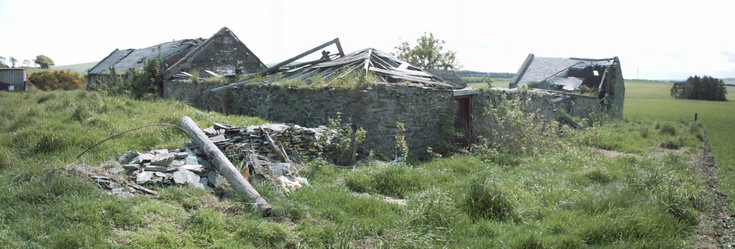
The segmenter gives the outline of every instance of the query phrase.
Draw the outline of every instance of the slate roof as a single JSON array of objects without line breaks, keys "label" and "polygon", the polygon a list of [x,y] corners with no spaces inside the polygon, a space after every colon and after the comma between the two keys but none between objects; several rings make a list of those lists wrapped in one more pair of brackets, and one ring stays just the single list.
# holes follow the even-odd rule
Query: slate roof
[{"label": "slate roof", "polygon": [[111,66],[118,72],[123,72],[133,68],[142,68],[144,61],[152,59],[160,54],[162,62],[169,65],[175,63],[172,59],[178,60],[177,55],[183,56],[204,41],[203,39],[200,38],[196,39],[191,39],[177,40],[160,44],[145,48],[139,49],[131,49],[119,50],[117,49],[87,72],[90,74],[99,74],[109,70]]},{"label": "slate roof", "polygon": [[100,74],[105,71],[109,70],[109,68],[129,54],[135,49],[126,49],[122,50],[116,49],[106,57],[92,68],[88,70],[88,74]]},{"label": "slate roof", "polygon": [[581,85],[583,79],[567,76],[568,71],[573,68],[578,69],[583,69],[590,66],[603,66],[608,67],[613,64],[613,58],[605,59],[562,58],[546,57],[537,57],[530,53],[526,60],[519,70],[517,74],[510,83],[518,87],[526,86],[531,82],[535,82],[539,83],[539,88],[544,88],[548,89],[551,84],[561,85],[565,90],[569,89],[574,90]]},{"label": "slate roof", "polygon": [[408,81],[425,85],[426,86],[438,88],[456,88],[446,83],[440,78],[432,74],[406,62],[398,59],[389,54],[373,48],[366,48],[329,61],[306,65],[283,72],[281,78],[298,79],[304,80],[304,84],[308,84],[308,78],[316,74],[320,74],[325,79],[335,76],[343,76],[350,72],[357,70],[364,70],[372,72],[381,80],[387,82],[399,82]]}]

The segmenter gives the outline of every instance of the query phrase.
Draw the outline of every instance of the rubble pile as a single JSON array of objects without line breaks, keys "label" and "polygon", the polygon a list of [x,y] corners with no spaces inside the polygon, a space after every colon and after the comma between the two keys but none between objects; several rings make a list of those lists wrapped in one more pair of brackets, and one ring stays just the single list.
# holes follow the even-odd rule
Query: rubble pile
[{"label": "rubble pile", "polygon": [[[307,128],[296,125],[274,124],[267,124],[259,126],[240,127],[215,123],[212,127],[203,130],[213,143],[228,156],[244,177],[259,175],[271,181],[287,194],[296,189],[308,184],[307,179],[298,176],[302,157],[315,158],[324,155],[331,139],[337,132],[322,126],[315,128]],[[218,173],[205,154],[193,143],[189,143],[182,149],[169,150],[162,149],[145,152],[129,151],[119,157],[118,162],[120,166],[100,172],[82,171],[102,188],[107,189],[110,193],[128,197],[134,194],[146,194],[155,195],[157,192],[143,186],[148,185],[170,186],[175,185],[188,185],[208,190],[220,188],[226,181],[224,177]]]},{"label": "rubble pile", "polygon": [[337,132],[324,126],[320,126],[316,128],[307,128],[296,125],[276,124],[266,124],[258,126],[239,127],[215,123],[212,127],[207,128],[203,130],[204,132],[217,147],[230,157],[234,155],[241,155],[238,159],[242,159],[250,153],[242,153],[253,151],[256,153],[272,160],[284,161],[281,155],[268,140],[270,136],[283,150],[298,162],[302,156],[308,158],[315,158],[323,156],[328,147],[330,138],[335,137]]},{"label": "rubble pile", "polygon": [[209,189],[218,187],[224,182],[224,178],[216,172],[203,153],[191,145],[187,145],[184,149],[178,149],[170,151],[167,149],[155,150],[145,153],[141,153],[134,151],[130,151],[121,156],[118,161],[129,176],[139,185],[148,184],[177,185],[188,185],[209,190]]}]

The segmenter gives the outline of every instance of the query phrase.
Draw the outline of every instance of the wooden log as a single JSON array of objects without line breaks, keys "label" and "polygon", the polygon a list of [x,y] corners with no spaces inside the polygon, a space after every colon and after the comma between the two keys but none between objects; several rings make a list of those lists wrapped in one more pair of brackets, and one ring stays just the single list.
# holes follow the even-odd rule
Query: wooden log
[{"label": "wooden log", "polygon": [[194,141],[206,154],[215,166],[215,168],[232,186],[236,191],[244,195],[254,202],[257,207],[262,211],[264,216],[268,216],[272,208],[268,203],[252,186],[240,173],[221,151],[209,139],[199,128],[191,118],[185,116],[181,120],[181,126]]}]

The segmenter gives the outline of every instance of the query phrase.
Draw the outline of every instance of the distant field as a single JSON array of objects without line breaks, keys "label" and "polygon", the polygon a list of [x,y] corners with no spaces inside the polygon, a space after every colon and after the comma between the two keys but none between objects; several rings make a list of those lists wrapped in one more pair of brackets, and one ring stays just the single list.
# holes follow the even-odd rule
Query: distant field
[{"label": "distant field", "polygon": [[672,99],[669,93],[672,83],[662,82],[636,81],[626,81],[626,99],[624,113],[624,117],[629,120],[674,121],[682,120],[689,121],[693,120],[694,113],[698,113],[698,119],[709,131],[709,137],[716,160],[716,164],[721,168],[720,175],[720,190],[730,196],[731,207],[735,209],[735,159],[735,131],[735,87],[728,87],[728,102],[689,100]]},{"label": "distant field", "polygon": [[512,78],[485,77],[463,77],[463,80],[466,82],[471,86],[478,89],[489,88],[488,81],[491,82],[493,87],[500,87],[507,88]]},{"label": "distant field", "polygon": [[82,74],[86,74],[87,70],[91,68],[97,64],[99,62],[89,62],[87,63],[74,64],[51,67],[52,70],[71,70],[72,72],[76,72]]},{"label": "distant field", "polygon": [[[88,69],[92,68],[92,67],[98,63],[99,62],[90,62],[86,63],[74,64],[67,65],[55,66],[50,68],[50,70],[70,70],[70,71],[78,73],[82,75],[86,75]],[[44,71],[47,69],[35,68],[27,68],[26,71],[28,75],[29,75],[36,72]]]}]

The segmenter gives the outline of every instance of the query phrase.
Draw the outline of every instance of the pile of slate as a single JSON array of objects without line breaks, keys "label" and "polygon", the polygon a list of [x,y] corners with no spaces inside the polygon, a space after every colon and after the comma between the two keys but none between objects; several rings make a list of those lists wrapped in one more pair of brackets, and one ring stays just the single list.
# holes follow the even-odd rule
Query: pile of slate
[{"label": "pile of slate", "polygon": [[183,149],[170,150],[164,149],[141,153],[134,151],[129,151],[120,157],[118,161],[126,171],[127,175],[134,179],[135,183],[140,185],[147,184],[170,185],[188,185],[209,190],[218,187],[224,182],[224,178],[219,174],[215,170],[206,158],[204,154],[190,144]]},{"label": "pile of slate", "polygon": [[[215,123],[214,125],[203,130],[204,132],[217,147],[231,157],[235,154],[241,155],[241,158],[249,154],[244,152],[254,151],[258,154],[274,160],[284,161],[275,149],[280,146],[286,154],[290,155],[294,160],[299,161],[301,157],[308,158],[315,158],[323,156],[327,151],[331,138],[335,137],[337,132],[324,126],[320,126],[316,128],[307,128],[296,125],[280,124],[266,124],[258,126],[239,127]],[[277,147],[269,143],[268,136],[277,143]]]},{"label": "pile of slate", "polygon": [[[296,125],[276,124],[267,124],[259,126],[240,127],[216,123],[203,131],[217,147],[226,154],[235,165],[247,178],[250,174],[262,176],[272,181],[287,193],[309,183],[306,179],[298,176],[302,157],[313,158],[324,156],[329,145],[329,141],[337,132],[324,126],[316,128],[307,128]],[[221,189],[226,182],[225,178],[216,171],[205,154],[193,143],[189,143],[182,149],[162,149],[145,152],[129,151],[118,158],[119,166],[107,169],[85,170],[80,172],[92,179],[102,188],[107,189],[112,194],[128,197],[138,194],[156,195],[157,192],[143,186],[161,186],[188,185],[208,190]]]}]

